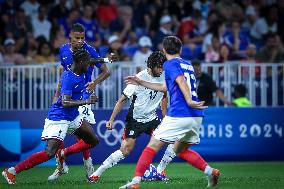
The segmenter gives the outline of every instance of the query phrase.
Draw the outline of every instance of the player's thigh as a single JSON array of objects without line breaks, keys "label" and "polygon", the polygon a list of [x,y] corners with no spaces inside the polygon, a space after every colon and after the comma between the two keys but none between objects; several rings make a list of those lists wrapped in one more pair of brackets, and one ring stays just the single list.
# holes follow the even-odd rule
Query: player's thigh
[{"label": "player's thigh", "polygon": [[83,120],[80,127],[74,132],[74,136],[75,135],[80,138],[85,142],[91,145],[95,145],[98,144],[99,140],[95,133],[94,132],[94,131],[91,125],[85,120]]}]

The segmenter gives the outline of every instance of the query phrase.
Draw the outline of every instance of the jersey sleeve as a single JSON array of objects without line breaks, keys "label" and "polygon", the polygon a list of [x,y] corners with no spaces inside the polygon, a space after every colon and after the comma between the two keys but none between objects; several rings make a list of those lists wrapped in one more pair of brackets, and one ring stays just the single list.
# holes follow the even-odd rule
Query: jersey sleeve
[{"label": "jersey sleeve", "polygon": [[180,66],[177,62],[169,62],[164,66],[165,74],[166,72],[169,74],[167,74],[170,78],[171,80],[175,81],[176,78],[180,75],[184,75],[184,74]]},{"label": "jersey sleeve", "polygon": [[128,85],[127,85],[125,89],[123,91],[123,95],[124,95],[128,98],[130,98],[133,94],[134,96],[137,86],[135,85],[130,84]]},{"label": "jersey sleeve", "polygon": [[64,94],[72,96],[72,80],[69,75],[68,72],[65,71],[65,73],[64,71],[61,77],[61,94]]},{"label": "jersey sleeve", "polygon": [[65,68],[63,69],[66,70],[68,69],[68,66],[72,60],[70,56],[70,53],[62,48],[61,47],[59,53],[61,65]]}]

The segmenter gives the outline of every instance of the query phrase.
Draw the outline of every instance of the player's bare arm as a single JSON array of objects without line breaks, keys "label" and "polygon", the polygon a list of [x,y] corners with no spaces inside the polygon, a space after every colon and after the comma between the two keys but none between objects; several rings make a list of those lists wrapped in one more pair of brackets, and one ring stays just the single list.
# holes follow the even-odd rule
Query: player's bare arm
[{"label": "player's bare arm", "polygon": [[204,109],[208,107],[206,106],[204,106],[205,101],[198,102],[193,100],[192,99],[191,91],[185,80],[184,76],[183,75],[179,75],[176,79],[175,82],[176,80],[176,82],[179,86],[188,105],[193,108],[198,109]]},{"label": "player's bare arm", "polygon": [[[57,85],[55,93],[53,98],[53,102],[52,103],[56,102],[56,101],[58,98],[60,94],[60,89],[61,85],[60,87],[60,82],[58,82]],[[60,65],[59,70],[59,76],[60,78],[64,70],[63,66]]]},{"label": "player's bare arm", "polygon": [[118,59],[117,55],[113,54],[115,53],[111,53],[105,58],[91,58],[90,61],[90,65],[94,65],[100,63],[113,63],[114,61],[118,61]]},{"label": "player's bare arm", "polygon": [[106,128],[110,130],[112,129],[112,127],[114,120],[117,115],[121,110],[125,103],[127,98],[125,95],[121,95],[121,96],[117,102],[114,108],[111,116],[109,120],[106,124]]},{"label": "player's bare arm", "polygon": [[63,94],[62,97],[62,104],[63,108],[67,108],[76,107],[83,105],[92,104],[96,103],[98,100],[98,99],[94,92],[89,98],[90,99],[84,100],[72,100],[70,95]]},{"label": "player's bare arm", "polygon": [[161,101],[161,108],[163,117],[165,117],[167,110],[168,101],[167,94],[168,93],[164,92],[164,95]]},{"label": "player's bare arm", "polygon": [[87,91],[89,92],[92,92],[94,90],[95,86],[99,84],[110,76],[110,72],[106,65],[107,64],[103,64],[100,68],[101,73],[98,76],[94,81],[90,82],[89,81],[86,85],[87,87]]},{"label": "player's bare arm", "polygon": [[166,92],[167,90],[166,84],[156,83],[148,82],[140,79],[136,76],[129,76],[125,77],[125,80],[126,84],[141,85],[147,88],[157,91]]}]

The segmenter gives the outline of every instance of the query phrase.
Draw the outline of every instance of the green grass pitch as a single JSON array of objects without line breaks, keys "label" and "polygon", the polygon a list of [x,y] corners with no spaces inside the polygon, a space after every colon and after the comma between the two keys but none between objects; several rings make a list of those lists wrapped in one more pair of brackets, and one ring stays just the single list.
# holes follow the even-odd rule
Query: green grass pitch
[{"label": "green grass pitch", "polygon": [[[83,189],[91,188],[96,189],[115,189],[124,184],[133,177],[135,166],[134,164],[120,164],[106,171],[98,183],[86,183],[85,174],[83,166],[70,166],[69,174],[64,175],[57,181],[52,183],[48,183],[47,180],[48,175],[52,173],[55,167],[37,167],[23,172],[17,176],[17,184],[12,186],[7,184],[3,177],[0,180],[0,189],[12,188],[15,189]],[[284,161],[282,162],[250,162],[210,163],[211,166],[221,169],[221,176],[219,184],[216,188],[221,189],[284,189]],[[167,169],[167,174],[170,179],[168,182],[144,182],[141,184],[141,188],[150,189],[199,189],[206,188],[207,181],[203,173],[184,163],[171,163]],[[97,164],[94,168],[98,168]]]}]

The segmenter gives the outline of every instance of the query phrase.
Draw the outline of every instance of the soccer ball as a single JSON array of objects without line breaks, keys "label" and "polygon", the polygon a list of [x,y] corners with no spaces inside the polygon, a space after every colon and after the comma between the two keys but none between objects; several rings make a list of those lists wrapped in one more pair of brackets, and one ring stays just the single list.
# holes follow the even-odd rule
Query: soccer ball
[{"label": "soccer ball", "polygon": [[149,168],[145,171],[144,176],[142,178],[143,181],[152,181],[156,180],[157,170],[155,166],[151,164],[150,164]]}]

